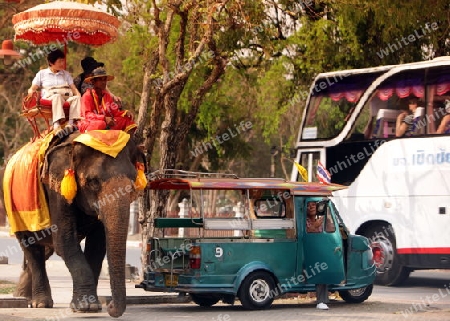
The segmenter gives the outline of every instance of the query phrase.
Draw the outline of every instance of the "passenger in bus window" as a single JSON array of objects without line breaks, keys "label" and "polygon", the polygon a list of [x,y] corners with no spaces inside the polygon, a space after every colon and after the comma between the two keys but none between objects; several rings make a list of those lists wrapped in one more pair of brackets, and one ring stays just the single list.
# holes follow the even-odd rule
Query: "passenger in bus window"
[{"label": "passenger in bus window", "polygon": [[446,114],[442,119],[438,128],[436,132],[436,134],[439,134],[450,133],[450,100],[445,100],[445,110]]},{"label": "passenger in bus window", "polygon": [[406,134],[413,132],[415,114],[418,107],[418,98],[416,97],[410,97],[408,101],[408,104],[409,112],[405,111],[398,115],[396,123],[396,137],[402,137]]}]

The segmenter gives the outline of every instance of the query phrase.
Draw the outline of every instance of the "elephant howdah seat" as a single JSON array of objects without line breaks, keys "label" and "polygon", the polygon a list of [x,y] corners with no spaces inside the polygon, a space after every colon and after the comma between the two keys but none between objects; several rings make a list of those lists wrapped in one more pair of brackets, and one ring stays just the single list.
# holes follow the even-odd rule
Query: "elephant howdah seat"
[{"label": "elephant howdah seat", "polygon": [[[43,99],[42,100],[40,92],[37,91],[32,94],[25,96],[22,101],[22,110],[19,116],[25,117],[32,127],[34,134],[34,140],[39,137],[41,137],[41,132],[37,123],[37,119],[43,119],[46,125],[46,129],[47,131],[51,130],[52,124],[52,104],[51,100]],[[67,119],[68,119],[69,113],[70,104],[66,101],[63,106],[64,111]]]}]

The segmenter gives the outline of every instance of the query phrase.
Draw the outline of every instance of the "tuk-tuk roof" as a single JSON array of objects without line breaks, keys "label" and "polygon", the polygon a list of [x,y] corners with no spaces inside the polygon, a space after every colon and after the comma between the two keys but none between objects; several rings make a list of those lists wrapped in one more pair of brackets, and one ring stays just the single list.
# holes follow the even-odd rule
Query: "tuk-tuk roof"
[{"label": "tuk-tuk roof", "polygon": [[331,192],[347,188],[346,186],[335,184],[326,184],[307,182],[293,182],[282,179],[270,178],[271,179],[263,178],[161,178],[159,179],[153,180],[148,183],[148,188],[158,190],[185,190],[189,189],[196,190],[206,189],[215,190],[234,190],[257,189],[273,189],[288,190],[293,194],[305,194],[309,195],[313,194],[318,195],[331,195]]}]

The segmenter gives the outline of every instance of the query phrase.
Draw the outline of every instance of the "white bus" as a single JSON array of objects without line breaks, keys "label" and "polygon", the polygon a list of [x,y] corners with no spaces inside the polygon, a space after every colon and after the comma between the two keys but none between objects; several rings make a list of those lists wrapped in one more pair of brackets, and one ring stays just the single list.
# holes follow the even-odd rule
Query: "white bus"
[{"label": "white bus", "polygon": [[[408,278],[411,271],[421,269],[450,269],[450,137],[446,134],[436,134],[437,129],[445,115],[450,112],[450,57],[441,57],[430,61],[324,73],[319,74],[312,85],[300,127],[297,145],[297,161],[307,169],[309,181],[317,181],[316,173],[319,160],[331,175],[331,182],[348,185],[348,189],[333,193],[335,203],[352,233],[363,235],[371,240],[377,271],[377,284],[398,285]],[[401,137],[396,137],[396,117],[404,110],[408,110],[408,102],[413,96],[418,102],[418,106],[413,116],[414,120],[407,133]],[[297,170],[294,165],[292,180],[300,179]]]}]

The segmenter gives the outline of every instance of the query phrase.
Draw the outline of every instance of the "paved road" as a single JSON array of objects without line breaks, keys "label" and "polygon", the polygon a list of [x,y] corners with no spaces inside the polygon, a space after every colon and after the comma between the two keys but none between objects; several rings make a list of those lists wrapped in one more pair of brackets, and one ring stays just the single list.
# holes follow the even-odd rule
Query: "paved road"
[{"label": "paved road", "polygon": [[[398,321],[403,320],[416,321],[450,320],[450,292],[449,287],[450,271],[421,271],[414,273],[408,282],[403,287],[389,287],[375,286],[374,291],[369,300],[361,304],[347,304],[340,299],[332,302],[329,311],[322,311],[316,310],[312,299],[296,298],[277,301],[269,310],[259,311],[245,311],[237,300],[234,306],[220,304],[209,308],[201,308],[192,303],[186,304],[160,304],[128,305],[127,310],[120,320],[132,321],[155,320],[231,321],[250,320],[264,321],[283,320],[352,320],[356,321],[369,320]],[[27,320],[40,321],[57,321],[64,320],[71,321],[94,320],[98,321],[111,320],[104,307],[102,313],[90,314],[73,314],[67,307],[70,300],[71,284],[70,276],[60,267],[56,268],[57,263],[53,262],[55,266],[50,267],[53,272],[50,278],[54,299],[56,304],[54,309],[0,309],[0,321],[23,321]],[[139,289],[134,289],[134,284],[127,282],[127,296],[154,294]],[[109,280],[101,280],[99,286],[99,295],[109,295]],[[11,265],[9,272],[0,266],[0,273],[9,274],[18,269]]]},{"label": "paved road", "polygon": [[[199,307],[192,303],[186,304],[160,304],[128,305],[126,313],[119,319],[128,321],[159,320],[228,321],[253,320],[261,321],[268,320],[331,320],[335,321],[342,320],[378,320],[389,321],[406,320],[410,321],[419,320],[450,320],[450,271],[418,271],[413,273],[407,283],[400,287],[389,287],[375,286],[372,296],[364,304],[350,305],[340,300],[330,303],[330,311],[317,311],[311,299],[290,299],[276,302],[271,309],[262,311],[244,311],[238,301],[234,306],[220,304],[208,309]],[[55,306],[53,309],[0,309],[0,321],[20,321],[31,320],[35,321],[88,320],[94,320],[98,321],[111,320],[104,307],[103,312],[95,314],[74,314],[67,308],[71,298],[71,278],[63,262],[56,256],[47,263]],[[0,265],[0,279],[5,278],[17,281],[20,271],[20,263],[13,264]],[[128,297],[161,295],[134,288],[134,283],[126,282]],[[0,241],[0,251],[13,251],[16,240],[2,237]],[[103,278],[99,283],[99,295],[104,296],[110,295],[109,280]],[[140,249],[134,246],[130,249],[139,255]],[[21,263],[21,252],[18,257]]]},{"label": "paved road", "polygon": [[[177,321],[181,320],[206,321],[248,321],[253,320],[258,321],[289,320],[331,320],[336,321],[340,320],[351,321],[369,320],[398,321],[403,320],[416,321],[450,320],[450,309],[444,310],[438,307],[431,307],[424,311],[405,316],[402,312],[411,307],[409,303],[391,303],[383,302],[374,297],[365,303],[357,305],[346,304],[341,301],[329,304],[331,310],[321,311],[316,309],[314,304],[306,302],[297,303],[293,300],[273,305],[270,310],[258,311],[245,311],[238,303],[234,306],[220,305],[209,308],[202,308],[192,304],[129,305],[125,313],[119,320],[130,321],[151,321],[170,320]],[[73,321],[92,320],[101,321],[112,320],[106,312],[94,314],[74,314],[64,306],[58,305],[56,308],[38,311],[27,309],[21,309],[13,312],[0,309],[0,320],[5,321],[46,320],[62,320]]]}]

